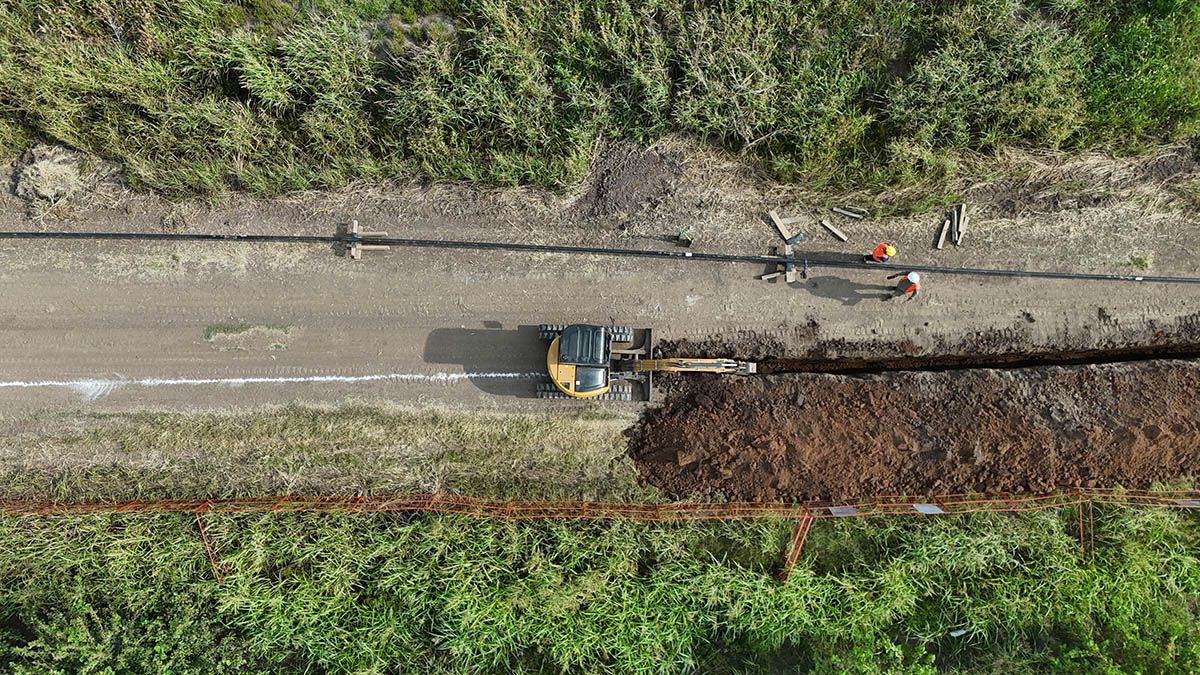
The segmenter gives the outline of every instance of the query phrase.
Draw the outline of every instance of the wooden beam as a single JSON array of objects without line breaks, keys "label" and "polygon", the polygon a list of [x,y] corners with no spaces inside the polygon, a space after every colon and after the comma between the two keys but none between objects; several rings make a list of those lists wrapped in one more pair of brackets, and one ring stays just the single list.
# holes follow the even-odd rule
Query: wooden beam
[{"label": "wooden beam", "polygon": [[844,242],[848,241],[848,237],[844,233],[834,226],[826,219],[821,219],[820,221],[821,225],[831,232],[837,238]]},{"label": "wooden beam", "polygon": [[835,207],[831,209],[834,213],[836,213],[856,220],[860,220],[864,218],[864,215],[856,212],[850,211],[839,207]]},{"label": "wooden beam", "polygon": [[761,280],[771,280],[783,275],[784,275],[784,272],[777,271],[761,275],[758,278]]},{"label": "wooden beam", "polygon": [[781,236],[785,241],[791,238],[792,235],[781,218],[775,210],[770,210],[769,215],[773,223],[779,232]]},{"label": "wooden beam", "polygon": [[969,218],[966,203],[959,204],[960,212],[960,218],[955,245],[959,245],[963,237],[963,232],[965,229]]},{"label": "wooden beam", "polygon": [[941,227],[936,246],[937,250],[942,250],[944,247],[951,222],[947,217],[944,221]]}]

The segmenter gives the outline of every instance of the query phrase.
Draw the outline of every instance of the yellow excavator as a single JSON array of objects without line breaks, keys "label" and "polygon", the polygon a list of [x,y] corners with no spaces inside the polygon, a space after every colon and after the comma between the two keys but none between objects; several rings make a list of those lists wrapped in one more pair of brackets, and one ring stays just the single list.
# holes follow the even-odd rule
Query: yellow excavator
[{"label": "yellow excavator", "polygon": [[692,372],[748,375],[757,372],[756,363],[724,358],[653,358],[653,334],[651,329],[633,329],[628,327],[573,324],[569,325],[543,325],[539,327],[539,339],[549,342],[547,367],[551,382],[538,384],[537,393],[539,398],[633,401],[635,385],[641,391],[636,400],[651,400],[654,372]]}]

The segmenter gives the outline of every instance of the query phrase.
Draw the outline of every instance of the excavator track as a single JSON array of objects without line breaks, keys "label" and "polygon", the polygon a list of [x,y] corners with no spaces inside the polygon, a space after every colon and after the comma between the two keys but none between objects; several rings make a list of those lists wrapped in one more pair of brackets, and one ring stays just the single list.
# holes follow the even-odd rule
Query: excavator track
[{"label": "excavator track", "polygon": [[541,341],[551,341],[563,331],[568,326],[561,324],[543,324],[539,326],[538,334]]},{"label": "excavator track", "polygon": [[611,326],[608,328],[613,343],[628,343],[632,341],[634,336],[634,330],[632,327],[624,326]]},{"label": "excavator track", "polygon": [[537,398],[548,400],[576,400],[599,401],[632,402],[633,398],[632,387],[611,385],[608,392],[599,396],[586,398],[578,398],[569,396],[560,390],[552,383],[537,383],[536,388]]}]

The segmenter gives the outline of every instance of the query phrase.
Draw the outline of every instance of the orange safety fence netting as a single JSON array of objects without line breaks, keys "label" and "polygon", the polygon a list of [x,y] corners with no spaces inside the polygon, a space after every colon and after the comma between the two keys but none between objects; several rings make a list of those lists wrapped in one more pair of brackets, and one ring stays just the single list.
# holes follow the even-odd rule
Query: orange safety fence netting
[{"label": "orange safety fence netting", "polygon": [[751,519],[789,519],[798,522],[785,553],[783,581],[787,580],[799,559],[812,524],[818,518],[861,517],[892,515],[950,515],[986,512],[1018,512],[1076,506],[1081,549],[1085,548],[1084,508],[1095,504],[1200,509],[1200,491],[1174,490],[1135,490],[1083,488],[1054,494],[990,495],[951,494],[934,497],[880,496],[845,502],[814,501],[791,503],[751,502],[696,502],[640,503],[585,501],[500,499],[441,493],[421,493],[379,496],[281,496],[208,499],[101,500],[69,502],[13,499],[0,500],[0,515],[39,515],[62,516],[98,514],[193,514],[217,583],[224,583],[216,552],[202,518],[205,513],[262,513],[266,512],[359,513],[429,512],[518,520],[559,519],[623,520],[649,522],[671,522]]},{"label": "orange safety fence netting", "polygon": [[66,515],[119,513],[231,513],[264,512],[365,513],[419,511],[512,519],[535,519],[558,518],[663,521],[739,519],[789,519],[892,515],[928,515],[1039,510],[1088,502],[1134,506],[1200,508],[1200,491],[1170,490],[1128,490],[1083,488],[1054,494],[990,495],[953,494],[930,497],[906,496],[881,496],[849,501],[765,502],[683,502],[645,503],[574,500],[537,500],[501,499],[442,493],[421,493],[375,496],[271,496],[223,498],[61,501],[9,499],[0,500],[0,515]]}]

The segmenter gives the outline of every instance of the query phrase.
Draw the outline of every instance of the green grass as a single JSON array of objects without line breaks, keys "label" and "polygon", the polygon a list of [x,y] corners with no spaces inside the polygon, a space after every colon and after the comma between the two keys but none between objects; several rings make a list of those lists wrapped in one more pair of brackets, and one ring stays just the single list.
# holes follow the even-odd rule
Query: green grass
[{"label": "green grass", "polygon": [[1151,269],[1153,265],[1153,254],[1146,252],[1134,252],[1129,255],[1127,265],[1132,268],[1139,271],[1146,271]]},{"label": "green grass", "polygon": [[672,525],[588,522],[508,522],[441,516],[267,514],[204,516],[226,583],[217,585],[191,516],[0,517],[0,663],[6,672],[237,672],[488,673],[531,672],[669,673],[688,672],[933,672],[934,668],[973,672],[1188,672],[1200,668],[1196,596],[1200,583],[1196,516],[1182,512],[1096,509],[1095,558],[1079,549],[1073,508],[1046,513],[817,522],[796,570],[785,585],[778,578],[791,524],[756,522]]},{"label": "green grass", "polygon": [[[941,183],[961,172],[961,157],[1002,147],[1135,149],[1200,133],[1200,1],[1188,0],[893,2],[857,0],[696,3],[685,0],[458,0],[436,3],[414,0],[297,3],[140,0],[104,3],[21,0],[0,5],[0,152],[12,155],[33,138],[59,142],[122,161],[134,184],[174,194],[213,193],[230,186],[266,193],[340,185],[352,179],[409,175],[565,188],[580,180],[599,138],[622,137],[644,142],[677,132],[739,152],[785,179],[823,189]],[[450,21],[420,20],[437,11]]]},{"label": "green grass", "polygon": [[289,330],[289,326],[278,324],[251,324],[243,322],[218,322],[206,326],[203,335],[207,342],[219,337],[235,337],[259,328],[271,331],[280,331],[285,332]]}]

